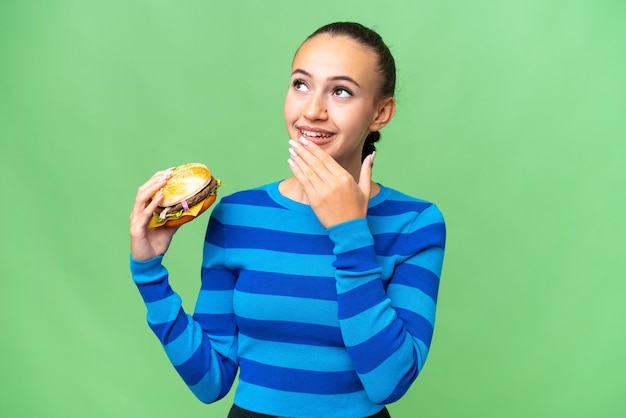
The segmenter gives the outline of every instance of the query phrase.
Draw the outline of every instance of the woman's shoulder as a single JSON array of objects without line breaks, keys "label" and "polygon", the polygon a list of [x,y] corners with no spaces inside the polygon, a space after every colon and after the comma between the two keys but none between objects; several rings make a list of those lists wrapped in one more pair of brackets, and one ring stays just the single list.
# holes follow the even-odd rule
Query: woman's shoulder
[{"label": "woman's shoulder", "polygon": [[377,214],[386,215],[413,213],[419,214],[425,211],[436,212],[441,213],[435,202],[420,197],[414,196],[390,187],[380,184],[380,192],[371,200],[370,204],[369,213],[375,215]]},{"label": "woman's shoulder", "polygon": [[[410,241],[412,245],[421,248],[426,244],[444,248],[446,237],[446,226],[444,217],[438,206],[432,201],[404,193],[397,190],[381,186],[381,198],[377,205],[371,206],[368,211],[368,217],[370,217],[370,223],[380,230],[387,231],[401,231],[413,237]],[[414,234],[417,230],[420,234]]]}]

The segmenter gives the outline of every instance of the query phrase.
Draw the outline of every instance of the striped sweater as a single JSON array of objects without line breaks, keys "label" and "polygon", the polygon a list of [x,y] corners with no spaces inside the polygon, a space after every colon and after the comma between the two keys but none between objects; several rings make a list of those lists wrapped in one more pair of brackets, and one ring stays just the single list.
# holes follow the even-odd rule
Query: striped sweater
[{"label": "striped sweater", "polygon": [[193,315],[184,313],[179,295],[172,290],[161,256],[147,261],[131,261],[131,272],[147,308],[147,321],[163,346],[171,362],[193,393],[204,403],[214,402],[228,393],[239,370],[235,404],[252,411],[287,417],[364,417],[377,413],[383,405],[398,400],[408,389],[424,365],[432,339],[439,280],[443,260],[445,228],[441,213],[434,204],[408,196],[384,186],[370,201],[367,217],[346,222],[326,229],[320,224],[310,207],[281,196],[276,182],[265,186],[232,194],[221,199],[212,212],[205,237],[201,275],[201,287]]}]

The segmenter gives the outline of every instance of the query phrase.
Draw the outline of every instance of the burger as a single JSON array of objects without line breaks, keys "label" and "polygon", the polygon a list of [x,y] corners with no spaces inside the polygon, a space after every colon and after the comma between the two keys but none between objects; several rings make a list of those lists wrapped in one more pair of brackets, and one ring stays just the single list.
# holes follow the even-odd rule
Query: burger
[{"label": "burger", "polygon": [[[216,200],[218,187],[221,186],[221,182],[213,177],[210,171],[205,165],[198,163],[189,163],[174,168],[170,177],[165,185],[160,190],[163,194],[163,200],[154,213],[149,225],[151,228],[163,226],[177,226],[191,221],[208,209]],[[156,198],[156,193],[152,198]]]}]

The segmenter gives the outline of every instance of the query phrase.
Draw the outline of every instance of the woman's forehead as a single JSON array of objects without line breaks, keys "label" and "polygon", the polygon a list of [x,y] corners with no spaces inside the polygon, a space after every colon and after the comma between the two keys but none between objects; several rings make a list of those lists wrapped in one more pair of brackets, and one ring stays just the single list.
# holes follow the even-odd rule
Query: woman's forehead
[{"label": "woman's forehead", "polygon": [[320,34],[304,42],[295,55],[293,62],[293,70],[302,69],[314,75],[326,76],[347,75],[364,79],[373,76],[376,62],[376,57],[374,52],[348,36],[332,36],[328,34]]}]

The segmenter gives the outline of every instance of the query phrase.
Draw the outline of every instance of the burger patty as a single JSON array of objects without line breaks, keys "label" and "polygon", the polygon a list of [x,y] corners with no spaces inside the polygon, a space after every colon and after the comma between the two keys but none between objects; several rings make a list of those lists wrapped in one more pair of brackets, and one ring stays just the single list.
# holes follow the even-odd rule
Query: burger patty
[{"label": "burger patty", "polygon": [[[209,196],[213,194],[217,187],[217,180],[212,176],[210,182],[199,192],[186,200],[188,207],[190,208],[201,202]],[[175,205],[170,206],[168,212],[173,213],[177,212],[184,209],[182,202]],[[161,212],[166,207],[159,207]]]}]

